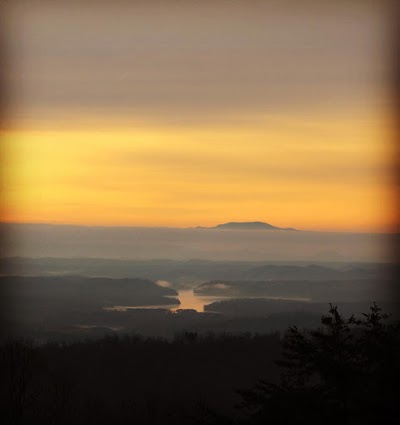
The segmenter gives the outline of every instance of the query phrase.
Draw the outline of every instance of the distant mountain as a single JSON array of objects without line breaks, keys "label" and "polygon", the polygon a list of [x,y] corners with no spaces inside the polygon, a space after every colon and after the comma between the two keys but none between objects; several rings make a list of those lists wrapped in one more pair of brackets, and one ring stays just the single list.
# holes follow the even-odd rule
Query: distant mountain
[{"label": "distant mountain", "polygon": [[292,228],[282,228],[274,226],[268,223],[260,222],[227,222],[229,223],[219,224],[211,229],[218,229],[239,230],[297,230]]}]

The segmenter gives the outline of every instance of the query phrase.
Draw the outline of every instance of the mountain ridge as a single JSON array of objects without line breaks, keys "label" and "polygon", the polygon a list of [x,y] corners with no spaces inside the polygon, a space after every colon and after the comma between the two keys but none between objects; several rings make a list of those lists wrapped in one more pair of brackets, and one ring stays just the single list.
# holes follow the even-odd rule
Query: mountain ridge
[{"label": "mountain ridge", "polygon": [[291,228],[283,228],[275,226],[265,222],[255,221],[253,222],[230,222],[219,224],[213,227],[197,227],[203,229],[212,229],[233,230],[284,230],[297,231],[297,229]]}]

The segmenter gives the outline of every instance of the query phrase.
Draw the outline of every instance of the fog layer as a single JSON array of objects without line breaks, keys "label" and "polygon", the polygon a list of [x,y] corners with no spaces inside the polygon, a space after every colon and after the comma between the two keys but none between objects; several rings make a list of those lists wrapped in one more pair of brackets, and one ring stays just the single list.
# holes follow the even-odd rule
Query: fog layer
[{"label": "fog layer", "polygon": [[165,259],[186,260],[191,259],[265,261],[364,261],[383,262],[392,260],[390,256],[391,248],[399,235],[295,231],[270,231],[202,229],[154,228],[128,227],[95,227],[37,224],[3,224],[3,232],[5,236],[6,256],[43,257],[89,257],[123,259]]}]

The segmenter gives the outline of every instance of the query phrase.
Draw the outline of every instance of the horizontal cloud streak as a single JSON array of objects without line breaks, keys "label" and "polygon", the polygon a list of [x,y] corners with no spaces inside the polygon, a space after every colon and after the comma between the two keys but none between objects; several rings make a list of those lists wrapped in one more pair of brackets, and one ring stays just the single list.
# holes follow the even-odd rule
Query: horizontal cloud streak
[{"label": "horizontal cloud streak", "polygon": [[11,65],[9,79],[16,115],[25,114],[39,120],[44,114],[62,121],[67,119],[66,111],[76,110],[83,114],[107,117],[115,115],[162,122],[178,121],[184,123],[212,122],[216,114],[222,119],[228,120],[245,112],[250,113],[285,111],[289,109],[342,107],[350,104],[355,108],[378,98],[384,101],[383,85],[388,76],[385,64],[386,27],[382,10],[342,4],[328,10],[315,8],[289,10],[271,2],[247,2],[245,8],[230,2],[217,2],[200,6],[188,3],[172,12],[151,4],[100,8],[95,15],[83,8],[77,13],[54,7],[25,4],[23,9],[16,7],[9,24],[12,43],[9,48]]}]

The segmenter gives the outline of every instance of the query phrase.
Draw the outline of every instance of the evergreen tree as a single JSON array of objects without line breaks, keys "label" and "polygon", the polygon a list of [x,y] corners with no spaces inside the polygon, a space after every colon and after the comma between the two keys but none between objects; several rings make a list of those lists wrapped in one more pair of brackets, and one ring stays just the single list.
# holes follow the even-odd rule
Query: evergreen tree
[{"label": "evergreen tree", "polygon": [[337,307],[330,305],[329,314],[321,318],[322,325],[319,329],[308,331],[301,331],[296,326],[289,328],[283,340],[283,359],[277,362],[282,369],[280,382],[276,384],[260,380],[252,390],[239,391],[243,398],[242,406],[252,412],[251,423],[257,424],[271,421],[275,424],[368,424],[398,424],[400,416],[396,395],[400,394],[399,390],[400,372],[399,364],[400,352],[399,323],[390,323],[388,315],[381,313],[381,309],[374,303],[369,312],[356,319],[354,315],[346,319],[339,313]]}]

